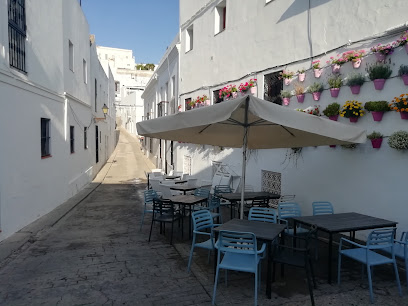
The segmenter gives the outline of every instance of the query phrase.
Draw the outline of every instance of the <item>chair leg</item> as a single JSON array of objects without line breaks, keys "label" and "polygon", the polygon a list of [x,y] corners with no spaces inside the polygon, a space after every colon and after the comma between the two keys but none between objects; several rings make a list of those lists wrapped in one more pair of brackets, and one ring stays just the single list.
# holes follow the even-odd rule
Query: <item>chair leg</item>
[{"label": "chair leg", "polygon": [[340,285],[341,279],[341,254],[339,251],[338,260],[338,272],[337,270],[338,274],[337,281],[338,285]]},{"label": "chair leg", "polygon": [[216,293],[218,280],[219,274],[218,262],[217,264],[216,273],[214,286],[213,295],[212,301],[212,305],[215,305]]},{"label": "chair leg", "polygon": [[315,304],[314,302],[313,289],[312,282],[310,278],[311,274],[309,269],[310,267],[307,262],[305,266],[306,270],[307,282],[308,282],[309,292],[311,300],[312,306],[316,305]]},{"label": "chair leg", "polygon": [[152,231],[154,220],[153,218],[152,220],[150,230],[149,237],[148,241],[150,242]]},{"label": "chair leg", "polygon": [[372,285],[371,268],[368,264],[367,267],[367,272],[369,285],[370,301],[372,303],[374,303],[374,299],[373,294]]},{"label": "chair leg", "polygon": [[186,271],[190,272],[191,263],[193,255],[195,243],[196,236],[195,233],[193,237],[192,244],[189,258],[188,265],[188,270]]},{"label": "chair leg", "polygon": [[396,278],[397,285],[398,287],[399,295],[402,296],[402,291],[401,287],[400,282],[398,271],[397,265],[395,259],[394,260],[393,264],[394,266],[394,270]]}]

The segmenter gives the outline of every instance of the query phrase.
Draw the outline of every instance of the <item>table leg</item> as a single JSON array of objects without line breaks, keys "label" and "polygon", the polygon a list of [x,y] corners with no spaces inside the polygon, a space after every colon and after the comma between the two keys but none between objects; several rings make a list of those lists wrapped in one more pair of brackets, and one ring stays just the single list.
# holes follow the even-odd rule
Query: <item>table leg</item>
[{"label": "table leg", "polygon": [[333,239],[331,231],[329,234],[329,244],[328,261],[328,283],[331,284],[332,268],[332,264],[331,266],[332,260],[332,251]]},{"label": "table leg", "polygon": [[268,299],[271,299],[271,277],[272,259],[272,243],[270,240],[267,245],[268,251],[267,258],[268,256],[267,263],[267,275],[266,288],[266,292]]}]

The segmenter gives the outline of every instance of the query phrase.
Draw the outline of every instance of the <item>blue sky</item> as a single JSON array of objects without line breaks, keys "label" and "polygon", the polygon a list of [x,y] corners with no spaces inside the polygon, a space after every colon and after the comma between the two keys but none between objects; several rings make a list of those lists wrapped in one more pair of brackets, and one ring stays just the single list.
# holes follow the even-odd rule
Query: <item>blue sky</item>
[{"label": "blue sky", "polygon": [[96,45],[133,50],[133,54],[137,63],[152,63],[157,64],[166,50],[177,34],[179,26],[179,0],[82,0],[82,7],[90,27],[90,33],[96,35]]}]

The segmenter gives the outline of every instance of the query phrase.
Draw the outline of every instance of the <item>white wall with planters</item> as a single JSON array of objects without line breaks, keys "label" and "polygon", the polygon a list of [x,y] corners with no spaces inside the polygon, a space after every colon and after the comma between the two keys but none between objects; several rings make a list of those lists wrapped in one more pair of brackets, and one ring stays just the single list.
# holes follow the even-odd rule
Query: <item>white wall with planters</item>
[{"label": "white wall with planters", "polygon": [[[112,76],[107,77],[99,63],[94,46],[90,45],[89,36],[89,27],[77,0],[39,1],[25,1],[25,13],[26,35],[24,42],[26,51],[20,63],[25,62],[22,70],[11,66],[8,30],[8,0],[0,0],[0,89],[3,108],[0,123],[0,137],[3,141],[0,151],[0,240],[4,239],[55,208],[75,194],[94,178],[113,150],[116,144],[114,124],[115,114],[113,104],[115,96],[109,97],[109,91],[115,88]],[[49,153],[42,154],[41,118],[49,120]],[[95,117],[104,117],[98,123],[103,140],[99,148],[99,163],[95,162]],[[93,85],[96,78],[101,95],[94,98],[95,89]],[[107,119],[103,116],[101,107],[105,103],[109,108]],[[88,128],[86,149],[84,138],[84,127]],[[71,57],[69,40],[71,42],[74,57]],[[71,138],[71,126],[74,132]],[[47,18],[43,17],[47,11]],[[73,146],[71,151],[71,139]]]},{"label": "white wall with planters", "polygon": [[[377,90],[367,76],[366,68],[376,62],[376,56],[369,51],[374,45],[393,43],[408,27],[406,13],[408,3],[404,0],[375,2],[369,1],[313,0],[309,1],[272,1],[267,3],[263,0],[251,1],[226,1],[226,16],[225,29],[215,35],[215,8],[222,1],[207,1],[193,5],[187,0],[180,0],[180,101],[205,93],[211,96],[214,91],[230,84],[238,85],[251,78],[258,78],[257,96],[264,98],[264,83],[269,74],[284,70],[296,72],[302,68],[306,70],[305,88],[316,82],[322,82],[325,88],[319,101],[314,101],[311,94],[307,93],[303,103],[298,103],[296,97],[292,97],[289,105],[283,107],[304,109],[310,106],[319,105],[322,112],[329,103],[336,102],[342,105],[350,99],[361,102],[385,100],[389,102],[395,97],[408,92],[408,88],[397,75],[400,65],[407,63],[408,55],[404,47],[399,47],[384,61],[392,68],[392,74],[382,90]],[[317,147],[303,148],[300,154],[293,155],[291,149],[253,151],[247,166],[248,184],[261,188],[261,169],[282,173],[282,194],[295,194],[304,214],[311,214],[311,202],[321,200],[332,201],[336,212],[346,212],[353,211],[397,221],[400,229],[408,229],[406,197],[404,193],[405,187],[405,169],[402,165],[408,162],[408,152],[389,148],[386,137],[380,149],[373,149],[369,141],[353,150],[343,148]],[[177,147],[177,168],[185,155],[193,156],[192,172],[206,180],[210,178],[208,168],[213,160],[221,161],[231,166],[237,174],[241,172],[241,149],[226,149],[220,152],[210,146],[200,147],[184,144]],[[341,66],[340,74],[345,83],[349,75],[355,72],[363,73],[367,79],[358,95],[352,94],[348,86],[341,87],[338,98],[332,98],[328,89],[327,79],[333,76],[331,66],[325,63],[332,57],[347,51],[364,49],[368,55],[363,58],[360,68],[354,68],[350,62]],[[402,120],[397,112],[387,112],[381,122],[375,122],[369,112],[355,123],[351,123],[347,118],[339,118],[341,123],[358,125],[369,132],[378,131],[387,136],[398,130],[408,131],[408,120]],[[316,79],[311,67],[314,60],[321,60],[324,73]],[[185,53],[186,48],[188,29],[193,29],[193,48]],[[283,85],[283,89],[293,91],[297,79],[296,75],[289,85]]]}]

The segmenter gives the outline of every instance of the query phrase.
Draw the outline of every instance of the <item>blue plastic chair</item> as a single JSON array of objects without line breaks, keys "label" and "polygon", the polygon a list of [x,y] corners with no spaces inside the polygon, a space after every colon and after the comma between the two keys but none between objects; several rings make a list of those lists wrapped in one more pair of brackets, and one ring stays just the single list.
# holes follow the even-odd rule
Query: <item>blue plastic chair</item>
[{"label": "blue plastic chair", "polygon": [[[215,249],[215,240],[213,234],[213,227],[219,225],[213,223],[213,218],[209,210],[201,210],[192,213],[193,229],[193,236],[192,245],[189,258],[188,265],[188,271],[190,271],[191,264],[194,251],[196,247],[205,249],[209,250],[208,257],[208,262],[210,259],[210,255],[211,251]],[[197,235],[202,235],[207,236],[210,238],[202,242],[197,242]],[[210,230],[210,232],[206,232],[205,230]]]},{"label": "blue plastic chair", "polygon": [[[232,189],[231,189],[230,185],[216,185],[214,188],[214,196],[217,196],[224,193],[232,193]],[[238,203],[232,203],[228,201],[222,199],[220,205],[223,206],[229,206],[231,210],[231,220],[235,214],[235,210],[233,210],[233,204],[234,206]]]},{"label": "blue plastic chair", "polygon": [[[377,265],[389,264],[389,263],[393,264],[400,297],[402,294],[401,287],[395,258],[394,247],[394,237],[396,229],[394,228],[387,228],[385,229],[373,230],[369,235],[366,245],[361,245],[345,238],[341,238],[339,248],[338,273],[338,284],[340,284],[341,272],[341,260],[343,255],[366,265],[368,277],[370,297],[371,304],[374,302],[372,283],[372,268]],[[392,256],[388,257],[375,252],[377,251],[381,251],[389,249]],[[357,247],[350,249],[343,249],[343,241]]]},{"label": "blue plastic chair", "polygon": [[[286,220],[295,217],[300,217],[301,215],[301,210],[299,204],[294,202],[285,202],[283,203],[279,203],[278,206],[278,215],[279,219],[283,219]],[[296,230],[296,234],[299,235],[307,234],[309,231],[306,229],[297,226]],[[287,226],[287,228],[285,231],[286,234],[293,236],[294,232],[294,229]]]},{"label": "blue plastic chair", "polygon": [[[405,263],[406,278],[407,286],[408,288],[408,232],[404,232],[403,231],[399,240],[394,240],[394,252],[396,257],[404,261]],[[387,251],[389,254],[389,248]]]},{"label": "blue plastic chair", "polygon": [[334,212],[333,206],[330,202],[326,201],[317,201],[312,203],[313,213],[313,215],[318,215],[333,214]]},{"label": "blue plastic chair", "polygon": [[[194,196],[207,198],[208,199],[210,198],[210,190],[205,188],[196,188],[194,192]],[[208,209],[207,204],[208,206],[208,201],[207,199],[207,203],[205,203],[205,205],[206,206],[200,205],[204,203],[202,203],[199,205],[194,205],[192,208],[193,211],[196,211],[202,209]]]},{"label": "blue plastic chair", "polygon": [[[257,305],[258,282],[260,281],[260,273],[259,264],[266,247],[264,243],[259,251],[257,248],[257,243],[256,236],[252,233],[228,231],[219,231],[219,239],[217,242],[218,254],[216,271],[216,275],[212,301],[213,306],[215,303],[217,286],[219,275],[219,271],[220,269],[254,273],[255,275],[255,300],[254,304]],[[221,260],[221,255],[223,256]]]},{"label": "blue plastic chair", "polygon": [[142,229],[143,224],[144,220],[144,217],[146,213],[153,213],[153,209],[152,207],[150,208],[153,204],[153,199],[155,199],[159,198],[159,197],[156,191],[152,189],[150,189],[145,191],[144,192],[144,206],[141,219],[140,232]]}]

